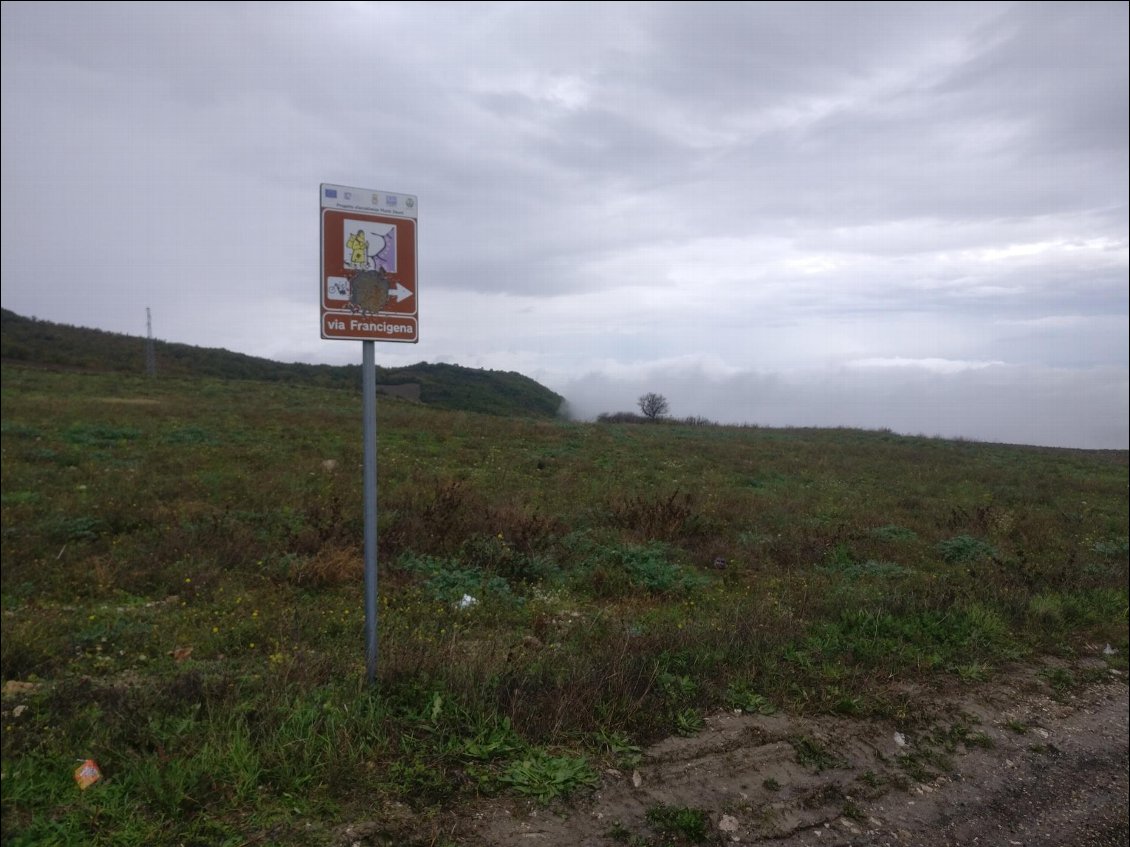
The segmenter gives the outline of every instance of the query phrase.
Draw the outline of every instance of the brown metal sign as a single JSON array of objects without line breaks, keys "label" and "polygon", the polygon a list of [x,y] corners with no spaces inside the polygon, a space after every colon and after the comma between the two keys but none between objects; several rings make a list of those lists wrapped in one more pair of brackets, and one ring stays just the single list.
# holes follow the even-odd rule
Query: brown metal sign
[{"label": "brown metal sign", "polygon": [[321,337],[330,339],[418,342],[417,235],[416,200],[414,196],[324,184],[320,187],[321,219]]}]

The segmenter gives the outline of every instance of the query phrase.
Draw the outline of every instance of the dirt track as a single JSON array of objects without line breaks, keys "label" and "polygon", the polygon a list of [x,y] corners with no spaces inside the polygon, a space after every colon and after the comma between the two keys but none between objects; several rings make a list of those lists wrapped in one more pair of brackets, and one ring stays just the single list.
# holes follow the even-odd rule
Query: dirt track
[{"label": "dirt track", "polygon": [[1013,674],[1005,682],[937,704],[928,730],[898,732],[899,726],[848,719],[716,714],[695,737],[668,739],[647,750],[636,772],[607,771],[601,791],[572,806],[547,809],[530,804],[497,801],[483,806],[457,828],[459,843],[487,847],[548,844],[557,847],[612,847],[629,843],[654,845],[690,843],[662,839],[645,814],[659,804],[707,810],[710,818],[710,844],[846,847],[868,845],[1022,847],[1110,847],[1128,845],[1128,690],[1123,677],[1111,671],[1109,680],[1057,699],[1035,668]]}]

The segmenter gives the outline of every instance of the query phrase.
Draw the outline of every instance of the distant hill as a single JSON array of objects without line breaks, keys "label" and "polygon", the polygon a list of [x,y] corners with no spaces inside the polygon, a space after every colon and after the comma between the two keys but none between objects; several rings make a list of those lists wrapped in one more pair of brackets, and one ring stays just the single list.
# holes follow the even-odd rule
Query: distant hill
[{"label": "distant hill", "polygon": [[[437,407],[507,416],[553,417],[558,413],[564,398],[520,373],[466,368],[458,365],[421,363],[403,368],[377,368],[378,388]],[[4,308],[0,312],[0,357],[6,363],[63,369],[144,374],[146,340],[142,337],[72,326],[20,316]],[[158,377],[207,377],[264,381],[282,381],[321,386],[355,389],[360,385],[360,365],[337,366],[279,362],[224,350],[155,340]]]}]

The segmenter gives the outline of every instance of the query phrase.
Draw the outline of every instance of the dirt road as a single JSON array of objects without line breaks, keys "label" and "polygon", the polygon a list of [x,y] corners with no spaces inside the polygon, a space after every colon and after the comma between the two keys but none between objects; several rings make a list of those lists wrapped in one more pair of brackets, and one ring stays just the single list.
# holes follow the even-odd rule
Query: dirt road
[{"label": "dirt road", "polygon": [[1122,675],[1110,670],[1104,680],[1058,696],[1036,668],[1012,673],[1005,682],[939,699],[913,729],[890,724],[829,717],[803,718],[720,713],[709,718],[706,730],[690,738],[670,738],[648,749],[635,769],[605,772],[603,787],[592,797],[569,806],[547,809],[531,804],[497,801],[480,807],[453,833],[460,843],[482,847],[601,847],[690,844],[685,835],[655,822],[655,808],[687,808],[703,812],[707,845],[802,847],[859,847],[863,845],[1017,847],[1121,847],[1128,844],[1128,688]]}]

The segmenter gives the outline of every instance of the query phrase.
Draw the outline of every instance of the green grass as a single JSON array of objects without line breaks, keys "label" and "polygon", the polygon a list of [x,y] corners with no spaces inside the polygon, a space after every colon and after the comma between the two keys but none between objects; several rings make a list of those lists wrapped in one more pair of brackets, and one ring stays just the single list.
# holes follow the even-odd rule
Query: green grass
[{"label": "green grass", "polygon": [[678,839],[678,843],[700,843],[706,840],[709,832],[709,819],[707,813],[703,810],[690,807],[679,807],[660,804],[649,808],[646,813],[646,818],[659,832],[661,836],[666,836],[665,843],[671,843],[668,839]]},{"label": "green grass", "polygon": [[[585,424],[446,411],[380,398],[380,659],[377,685],[364,684],[360,408],[357,390],[287,383],[69,373],[3,366],[1,674],[10,687],[3,698],[3,842],[7,844],[328,843],[337,821],[374,821],[399,844],[431,843],[439,835],[419,824],[470,799],[502,792],[550,803],[589,791],[602,768],[634,768],[645,745],[669,734],[698,732],[712,710],[819,712],[913,721],[938,689],[991,682],[1006,664],[1056,657],[1045,681],[1059,694],[1091,681],[1095,645],[1112,644],[1111,666],[1125,671],[1127,648],[1127,454],[972,444],[861,431]],[[942,771],[952,750],[985,740],[966,726],[935,737],[902,766],[910,776]],[[837,754],[813,739],[795,738],[798,762],[815,769],[836,767]],[[105,779],[80,792],[71,777],[78,758],[98,761]],[[669,839],[694,840],[689,818],[651,821]]]}]

